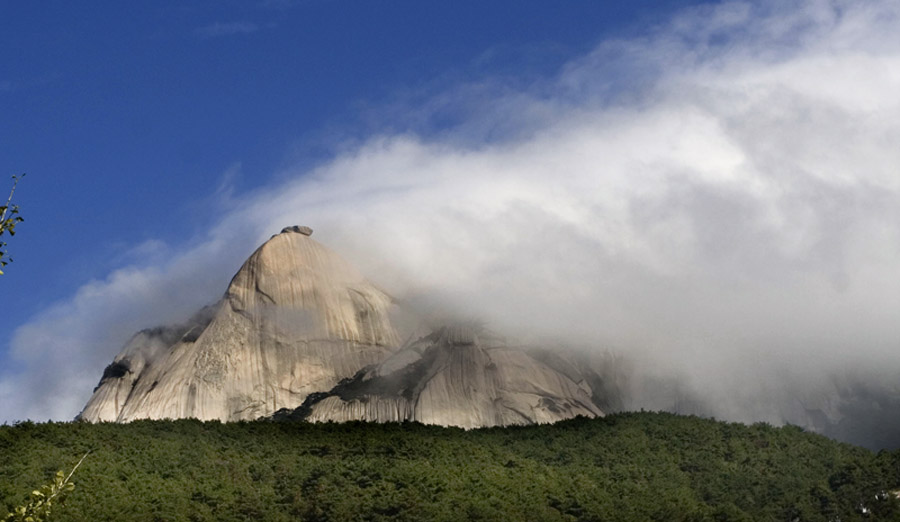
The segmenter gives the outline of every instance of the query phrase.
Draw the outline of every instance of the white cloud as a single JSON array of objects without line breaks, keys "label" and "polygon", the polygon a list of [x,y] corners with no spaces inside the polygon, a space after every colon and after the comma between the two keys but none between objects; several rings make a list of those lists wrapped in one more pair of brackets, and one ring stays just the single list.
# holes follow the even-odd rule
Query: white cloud
[{"label": "white cloud", "polygon": [[[316,238],[345,254],[396,296],[432,294],[468,313],[490,317],[496,325],[629,352],[641,371],[682,377],[685,387],[717,400],[707,410],[725,419],[778,421],[785,408],[763,402],[778,390],[798,391],[785,377],[810,385],[839,367],[900,370],[896,313],[900,306],[900,118],[900,46],[895,39],[900,9],[894,2],[811,1],[795,4],[738,2],[690,10],[640,39],[602,43],[593,53],[567,65],[558,77],[527,89],[460,86],[408,113],[420,119],[435,107],[464,115],[456,128],[428,138],[412,133],[376,135],[312,171],[284,172],[284,183],[247,196],[212,231],[156,267],[130,266],[93,283],[17,330],[14,345],[26,369],[0,385],[6,417],[69,418],[78,412],[101,371],[131,331],[180,318],[224,291],[228,278],[255,245],[288,224],[307,224],[316,229]],[[633,405],[653,402],[636,393]]]}]

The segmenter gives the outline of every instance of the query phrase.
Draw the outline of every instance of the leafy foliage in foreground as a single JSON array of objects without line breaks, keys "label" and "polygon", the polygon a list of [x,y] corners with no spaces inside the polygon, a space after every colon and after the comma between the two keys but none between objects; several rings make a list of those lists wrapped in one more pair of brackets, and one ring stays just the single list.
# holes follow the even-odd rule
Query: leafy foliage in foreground
[{"label": "leafy foliage in foreground", "polygon": [[[25,174],[20,176],[12,176],[13,184],[9,197],[5,205],[0,205],[0,236],[6,233],[14,237],[16,225],[25,220],[19,215],[19,210],[17,205],[12,204],[12,199],[18,182]],[[0,239],[0,275],[4,274],[1,267],[5,267],[12,260],[7,256],[6,243]]]},{"label": "leafy foliage in foreground", "polygon": [[875,453],[788,427],[750,426],[658,413],[627,413],[600,419],[577,419],[547,426],[500,428],[467,431],[411,424],[204,423],[197,421],[140,421],[125,425],[73,423],[20,424],[0,427],[0,513],[22,503],[33,485],[43,483],[60,467],[71,467],[81,454],[92,452],[78,472],[78,486],[53,520],[560,520],[805,520],[900,520],[900,505],[889,491],[900,485],[900,453]]},{"label": "leafy foliage in foreground", "polygon": [[71,481],[71,477],[87,456],[86,453],[67,476],[63,471],[58,471],[53,481],[37,490],[32,491],[29,500],[21,505],[16,507],[4,518],[4,522],[47,522],[58,505],[63,503],[67,494],[74,490],[74,485]]}]

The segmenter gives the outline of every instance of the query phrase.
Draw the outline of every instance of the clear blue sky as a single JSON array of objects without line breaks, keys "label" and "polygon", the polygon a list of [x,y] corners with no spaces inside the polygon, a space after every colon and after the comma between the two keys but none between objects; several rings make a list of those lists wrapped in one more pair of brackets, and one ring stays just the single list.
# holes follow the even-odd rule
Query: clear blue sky
[{"label": "clear blue sky", "polygon": [[15,198],[26,220],[8,246],[14,262],[0,281],[5,306],[0,318],[0,367],[9,363],[4,356],[9,334],[28,317],[92,279],[104,277],[117,264],[119,254],[144,240],[185,241],[214,218],[202,203],[212,195],[228,167],[240,162],[243,175],[235,181],[238,192],[265,184],[284,162],[315,162],[328,155],[327,140],[364,135],[377,127],[406,125],[385,117],[377,108],[410,94],[451,83],[501,75],[523,80],[555,73],[556,69],[610,35],[632,34],[664,19],[685,0],[618,2],[572,0],[560,3],[523,1],[460,2],[291,0],[199,2],[4,2],[0,3],[0,161],[5,176],[27,172]]}]

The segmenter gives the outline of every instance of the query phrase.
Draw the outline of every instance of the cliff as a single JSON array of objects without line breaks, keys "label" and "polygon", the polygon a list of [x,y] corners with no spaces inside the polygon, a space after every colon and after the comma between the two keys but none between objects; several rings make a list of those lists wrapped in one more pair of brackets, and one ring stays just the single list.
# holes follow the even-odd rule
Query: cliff
[{"label": "cliff", "polygon": [[259,418],[282,408],[299,406],[309,393],[327,390],[364,367],[382,361],[399,343],[389,317],[394,306],[390,297],[370,283],[341,257],[309,237],[311,231],[304,227],[289,227],[265,243],[248,259],[234,277],[222,300],[211,308],[208,320],[194,320],[186,326],[142,332],[136,335],[108,368],[79,418],[90,421],[126,421],[142,418],[193,418],[229,421]]}]

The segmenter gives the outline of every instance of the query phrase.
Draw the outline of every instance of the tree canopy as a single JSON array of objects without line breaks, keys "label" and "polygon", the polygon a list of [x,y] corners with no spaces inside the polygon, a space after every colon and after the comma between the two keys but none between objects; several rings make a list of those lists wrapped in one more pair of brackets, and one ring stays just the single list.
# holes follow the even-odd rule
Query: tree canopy
[{"label": "tree canopy", "polygon": [[551,425],[465,430],[408,423],[399,424],[272,422],[137,421],[129,424],[25,423],[0,427],[0,514],[22,504],[35,484],[45,483],[60,467],[70,469],[83,453],[92,452],[76,475],[77,486],[54,516],[57,521],[76,520],[235,520],[545,520],[549,521],[720,520],[824,521],[900,520],[900,507],[893,493],[900,483],[900,452],[873,452],[790,427],[752,426],[660,413],[625,413],[597,419],[578,418]]}]

